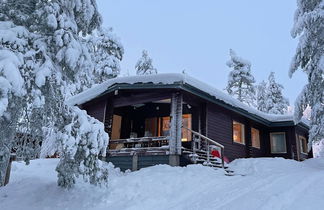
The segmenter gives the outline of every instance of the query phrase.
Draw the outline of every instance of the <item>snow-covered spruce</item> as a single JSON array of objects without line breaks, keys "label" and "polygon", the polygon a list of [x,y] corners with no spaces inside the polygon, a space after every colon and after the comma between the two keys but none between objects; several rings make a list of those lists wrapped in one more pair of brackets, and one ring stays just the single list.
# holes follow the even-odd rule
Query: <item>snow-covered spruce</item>
[{"label": "snow-covered spruce", "polygon": [[251,64],[249,61],[245,60],[238,56],[236,54],[231,48],[230,50],[230,60],[226,63],[228,67],[232,68],[232,69],[229,74],[228,79],[228,83],[226,89],[228,93],[236,98],[240,101],[247,104],[247,105],[252,106],[255,104],[255,88],[254,86],[255,80],[252,74],[251,73]]},{"label": "snow-covered spruce", "polygon": [[[101,20],[95,1],[79,0],[27,1],[23,0],[8,0],[1,1],[0,8],[0,85],[0,110],[0,150],[2,151],[0,161],[0,185],[4,176],[10,152],[14,146],[25,161],[32,157],[31,152],[39,152],[39,149],[31,147],[27,150],[23,139],[17,145],[13,140],[17,129],[27,132],[29,138],[35,139],[30,134],[46,139],[53,140],[44,144],[49,148],[53,148],[53,145],[61,144],[62,160],[60,165],[65,165],[65,161],[78,165],[80,160],[66,157],[69,152],[64,150],[64,141],[58,133],[66,133],[65,125],[75,123],[74,132],[78,127],[79,120],[75,120],[75,110],[66,106],[64,102],[65,98],[81,91],[96,83],[115,76],[120,72],[119,63],[123,54],[122,46],[112,33],[101,28]],[[78,156],[84,159],[83,170],[75,171],[67,171],[60,176],[71,177],[80,172],[82,175],[90,177],[90,182],[95,184],[97,180],[92,177],[101,177],[98,167],[93,170],[87,168],[96,164],[97,153],[93,153],[96,155]],[[96,135],[87,134],[88,140],[92,144],[98,140]],[[103,126],[93,126],[93,133],[103,133]],[[73,184],[73,179],[66,178],[72,182],[61,182],[60,186],[69,187]],[[73,144],[75,148],[79,148],[78,144]],[[98,144],[105,148],[105,144]]]},{"label": "snow-covered spruce", "polygon": [[271,72],[268,78],[268,82],[266,92],[266,99],[265,108],[267,113],[274,114],[285,114],[287,111],[289,103],[288,99],[284,97],[282,93],[283,87],[282,85],[277,83],[275,80],[274,72]]},{"label": "snow-covered spruce", "polygon": [[257,92],[256,99],[257,109],[264,112],[267,112],[266,104],[267,96],[267,84],[264,80],[258,85],[257,86]]},{"label": "snow-covered spruce", "polygon": [[137,62],[135,66],[137,76],[138,75],[156,74],[157,74],[157,69],[155,68],[154,67],[152,63],[152,57],[151,59],[148,55],[148,52],[145,50],[142,51],[142,56]]},{"label": "snow-covered spruce", "polygon": [[108,134],[104,132],[104,125],[99,121],[87,115],[86,111],[81,110],[77,107],[71,107],[66,106],[65,115],[70,120],[69,124],[65,125],[63,130],[58,132],[61,149],[61,159],[56,169],[58,173],[58,182],[59,186],[71,188],[79,174],[82,175],[84,179],[94,185],[101,184],[106,184],[108,179],[108,173],[107,169],[102,167],[101,163],[98,159],[99,154],[105,156],[108,143]]},{"label": "snow-covered spruce", "polygon": [[308,104],[311,108],[310,129],[309,134],[310,144],[311,146],[312,141],[316,142],[324,139],[324,34],[324,0],[315,0],[311,1],[307,0],[297,0],[297,8],[294,19],[294,25],[291,33],[293,38],[299,37],[299,42],[289,70],[289,76],[291,77],[296,70],[300,68],[307,74],[308,82],[305,86],[295,102],[295,119],[296,121],[300,120],[303,115],[303,111],[307,108]]}]

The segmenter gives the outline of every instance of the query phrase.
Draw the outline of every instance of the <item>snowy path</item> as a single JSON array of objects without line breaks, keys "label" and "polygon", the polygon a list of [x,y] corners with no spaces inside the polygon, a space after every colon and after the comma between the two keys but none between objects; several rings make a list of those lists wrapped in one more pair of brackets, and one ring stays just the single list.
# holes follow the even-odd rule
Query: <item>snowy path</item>
[{"label": "snowy path", "polygon": [[54,171],[57,160],[42,160],[32,161],[31,166],[27,167],[20,163],[14,163],[11,183],[7,186],[0,189],[0,210],[19,209],[33,210],[42,209],[92,209],[96,210],[103,209],[130,209],[146,209],[150,210],[175,209],[185,210],[204,209],[246,209],[250,210],[257,209],[267,210],[272,209],[303,209],[322,210],[324,205],[324,159],[312,159],[301,163],[295,161],[278,158],[261,158],[259,159],[243,159],[232,162],[231,166],[237,174],[245,174],[231,177],[225,176],[223,170],[216,170],[198,165],[189,166],[185,168],[162,165],[148,168],[135,172],[124,174],[111,168],[109,189],[100,189],[84,184],[79,184],[71,191],[62,190],[56,186],[56,175]]}]

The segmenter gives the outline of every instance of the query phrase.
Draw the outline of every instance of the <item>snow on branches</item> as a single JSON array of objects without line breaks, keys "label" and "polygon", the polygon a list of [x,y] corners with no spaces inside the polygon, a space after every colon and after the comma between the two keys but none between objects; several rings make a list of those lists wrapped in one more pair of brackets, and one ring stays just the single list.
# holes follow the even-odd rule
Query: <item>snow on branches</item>
[{"label": "snow on branches", "polygon": [[[87,153],[87,148],[105,148],[108,136],[104,137],[103,125],[99,126],[100,122],[95,122],[90,118],[73,108],[66,107],[64,99],[107,79],[118,76],[120,69],[119,63],[123,55],[123,48],[118,39],[113,35],[112,31],[101,28],[102,21],[95,1],[83,0],[63,0],[43,1],[7,0],[1,1],[0,8],[0,125],[0,149],[7,152],[3,156],[7,157],[14,145],[24,147],[25,144],[16,144],[11,140],[16,134],[16,130],[27,132],[28,136],[32,134],[43,139],[52,139],[54,144],[60,143],[62,156],[60,166],[68,163],[80,165],[80,159],[84,158],[83,169],[76,171],[61,171],[62,167],[58,167],[60,173],[59,186],[70,187],[75,182],[61,182],[65,175],[69,178],[77,173],[90,177],[90,182],[96,185],[96,179],[92,177],[99,175],[98,151]],[[67,147],[65,142],[77,137],[71,134],[78,131],[81,136],[74,140],[78,142]],[[76,153],[79,159],[73,158],[69,150],[74,145],[76,152],[83,148],[83,152]],[[83,133],[80,129],[88,120],[92,129]],[[0,186],[4,169],[6,166],[0,163]],[[30,153],[22,152],[23,157],[28,163],[28,157],[33,157]],[[73,132],[67,132],[66,127],[67,123],[71,128]],[[84,142],[86,137],[85,147],[80,147]],[[46,142],[46,146],[51,148],[50,143]],[[66,134],[54,136],[59,133]]]},{"label": "snow on branches", "polygon": [[153,59],[149,57],[147,51],[145,50],[142,51],[142,56],[137,62],[135,66],[137,76],[138,75],[144,75],[153,74],[157,74],[157,69],[153,67],[152,60]]},{"label": "snow on branches", "polygon": [[228,83],[226,89],[227,92],[231,95],[235,97],[240,101],[249,105],[249,106],[253,106],[255,102],[255,88],[254,86],[255,80],[252,74],[251,73],[251,64],[249,61],[245,60],[238,56],[236,54],[231,48],[230,50],[230,55],[231,59],[226,63],[228,67],[232,68],[232,69],[229,74],[228,79]]},{"label": "snow on branches", "polygon": [[297,0],[297,8],[294,19],[294,25],[291,33],[293,38],[299,37],[299,42],[289,70],[289,75],[291,78],[293,74],[299,67],[307,74],[308,82],[305,86],[295,102],[295,120],[299,121],[303,115],[303,111],[309,106],[311,107],[310,128],[311,127],[309,136],[310,142],[314,141],[315,142],[324,139],[324,0]]}]

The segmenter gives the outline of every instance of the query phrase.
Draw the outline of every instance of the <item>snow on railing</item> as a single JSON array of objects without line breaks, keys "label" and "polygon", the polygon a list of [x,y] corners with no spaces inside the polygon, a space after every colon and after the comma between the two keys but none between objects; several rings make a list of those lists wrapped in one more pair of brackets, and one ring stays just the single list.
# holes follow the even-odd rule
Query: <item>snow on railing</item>
[{"label": "snow on railing", "polygon": [[[210,149],[216,147],[220,149],[220,156],[222,167],[223,169],[224,167],[224,145],[221,144],[203,135],[198,132],[192,130],[186,127],[182,127],[192,133],[193,137],[193,148],[192,148],[195,155],[197,150],[202,150],[206,151],[207,163],[208,164],[210,164],[211,160],[210,162],[211,153],[210,155]],[[199,138],[194,138],[197,137]],[[197,143],[199,144],[196,144]]]}]

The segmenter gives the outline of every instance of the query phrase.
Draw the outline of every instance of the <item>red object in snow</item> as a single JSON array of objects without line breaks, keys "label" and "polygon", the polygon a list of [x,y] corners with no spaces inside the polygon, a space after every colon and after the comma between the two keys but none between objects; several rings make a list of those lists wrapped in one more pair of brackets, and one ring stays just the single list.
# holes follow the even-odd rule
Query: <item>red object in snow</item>
[{"label": "red object in snow", "polygon": [[215,157],[221,158],[221,156],[219,152],[220,151],[214,150],[212,150],[211,153],[212,156]]},{"label": "red object in snow", "polygon": [[228,164],[230,162],[228,158],[225,156],[224,157],[224,162]]}]

